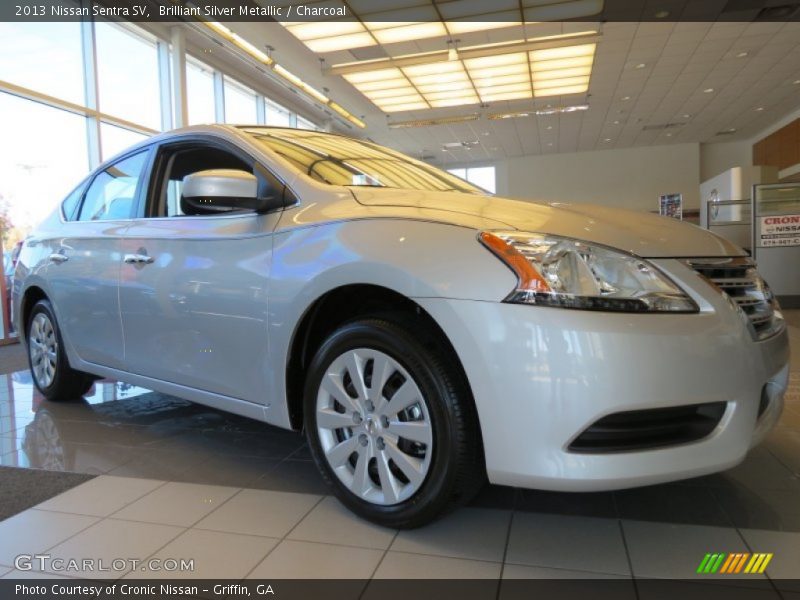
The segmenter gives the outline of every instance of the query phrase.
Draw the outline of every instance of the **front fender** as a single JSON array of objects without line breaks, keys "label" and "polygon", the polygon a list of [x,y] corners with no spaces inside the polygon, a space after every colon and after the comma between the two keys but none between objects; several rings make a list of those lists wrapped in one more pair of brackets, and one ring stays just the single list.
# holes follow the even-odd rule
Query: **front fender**
[{"label": "front fender", "polygon": [[[501,301],[513,288],[517,280],[512,272],[478,242],[476,230],[472,228],[420,220],[392,218],[350,220],[283,230],[275,234],[270,295],[270,351],[274,377],[271,397],[285,399],[287,395],[285,376],[289,352],[296,329],[306,313],[316,300],[332,290],[349,285],[367,284],[383,287],[409,298],[451,298],[482,301]],[[272,406],[281,414],[269,414],[270,422],[289,427],[287,402]]]}]

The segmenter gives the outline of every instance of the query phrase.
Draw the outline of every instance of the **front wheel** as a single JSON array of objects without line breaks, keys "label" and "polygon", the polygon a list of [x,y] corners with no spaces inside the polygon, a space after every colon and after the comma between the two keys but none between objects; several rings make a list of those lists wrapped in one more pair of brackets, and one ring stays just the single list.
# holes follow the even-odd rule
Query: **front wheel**
[{"label": "front wheel", "polygon": [[54,312],[49,300],[41,300],[33,306],[28,322],[27,335],[28,355],[30,368],[36,388],[50,401],[61,401],[78,399],[89,390],[93,382],[89,375],[72,369],[69,365],[64,348],[62,337],[58,329]]},{"label": "front wheel", "polygon": [[310,367],[304,401],[305,429],[312,455],[323,476],[341,501],[357,514],[385,526],[407,528],[419,526],[433,519],[453,504],[468,500],[483,480],[484,469],[480,454],[480,438],[471,397],[462,373],[451,355],[435,337],[408,333],[412,328],[399,317],[395,319],[364,319],[346,324],[332,333],[319,349]]}]

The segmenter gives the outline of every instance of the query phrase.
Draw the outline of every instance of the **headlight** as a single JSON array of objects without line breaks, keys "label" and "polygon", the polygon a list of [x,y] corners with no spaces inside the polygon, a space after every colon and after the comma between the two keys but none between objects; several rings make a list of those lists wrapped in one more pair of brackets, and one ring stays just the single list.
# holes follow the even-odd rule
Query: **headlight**
[{"label": "headlight", "polygon": [[574,239],[542,234],[513,232],[481,232],[479,240],[518,276],[518,286],[504,301],[568,308],[628,312],[668,312],[675,313],[698,312],[698,307],[688,296],[653,265],[633,255]]}]

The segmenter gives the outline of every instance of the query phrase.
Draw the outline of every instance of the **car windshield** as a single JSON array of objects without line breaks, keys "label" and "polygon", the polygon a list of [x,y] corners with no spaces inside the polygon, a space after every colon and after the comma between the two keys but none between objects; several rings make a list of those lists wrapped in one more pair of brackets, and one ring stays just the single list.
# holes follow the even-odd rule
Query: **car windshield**
[{"label": "car windshield", "polygon": [[376,187],[439,191],[452,191],[486,195],[487,192],[451,174],[387,148],[365,141],[332,134],[305,130],[261,127],[242,127],[244,132],[291,163],[298,169],[319,181],[332,185],[362,187]]}]

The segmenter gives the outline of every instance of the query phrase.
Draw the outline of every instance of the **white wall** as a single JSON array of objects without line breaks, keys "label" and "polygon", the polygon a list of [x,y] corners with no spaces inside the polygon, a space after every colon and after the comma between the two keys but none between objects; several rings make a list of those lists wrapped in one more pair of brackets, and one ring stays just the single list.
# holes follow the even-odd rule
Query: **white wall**
[{"label": "white wall", "polygon": [[498,195],[518,198],[568,202],[588,202],[645,211],[657,211],[659,195],[667,193],[683,193],[685,208],[699,208],[700,144],[692,143],[659,146],[511,158],[497,165]]},{"label": "white wall", "polygon": [[752,166],[752,142],[748,140],[738,142],[700,144],[700,181],[704,182],[734,167],[747,167]]}]

